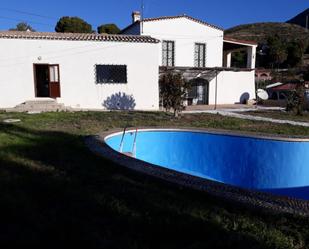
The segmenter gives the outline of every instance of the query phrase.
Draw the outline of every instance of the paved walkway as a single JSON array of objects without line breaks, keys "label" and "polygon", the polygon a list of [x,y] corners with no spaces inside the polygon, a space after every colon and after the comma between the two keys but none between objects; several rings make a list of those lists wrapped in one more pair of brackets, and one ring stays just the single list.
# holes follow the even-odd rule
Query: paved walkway
[{"label": "paved walkway", "polygon": [[282,110],[282,108],[264,107],[258,107],[258,109],[254,108],[229,109],[214,110],[192,111],[184,111],[184,114],[205,113],[214,114],[218,114],[224,116],[243,119],[257,121],[262,121],[280,124],[288,124],[292,125],[297,126],[309,127],[309,122],[302,122],[287,120],[276,119],[258,116],[241,114],[238,112],[244,112],[260,110]]}]

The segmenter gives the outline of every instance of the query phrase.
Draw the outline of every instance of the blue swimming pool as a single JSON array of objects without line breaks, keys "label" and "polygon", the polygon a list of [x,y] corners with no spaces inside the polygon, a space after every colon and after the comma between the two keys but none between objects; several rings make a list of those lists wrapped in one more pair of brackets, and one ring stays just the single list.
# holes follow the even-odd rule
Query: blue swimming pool
[{"label": "blue swimming pool", "polygon": [[[285,140],[243,136],[227,134],[218,134],[199,131],[171,130],[139,130],[136,136],[136,158],[150,163],[180,172],[244,188],[257,190],[309,200],[309,141],[301,140]],[[135,131],[129,131],[124,135],[122,152],[132,152],[135,135]],[[115,150],[119,151],[123,133],[118,133],[107,137],[105,140],[108,145]]]}]

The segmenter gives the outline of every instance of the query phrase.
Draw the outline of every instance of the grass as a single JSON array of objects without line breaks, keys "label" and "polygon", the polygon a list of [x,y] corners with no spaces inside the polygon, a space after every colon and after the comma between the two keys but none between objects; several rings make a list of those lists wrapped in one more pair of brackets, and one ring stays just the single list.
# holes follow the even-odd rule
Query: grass
[{"label": "grass", "polygon": [[0,121],[7,118],[19,118],[22,122],[12,125],[0,122],[0,247],[7,248],[25,246],[52,248],[62,246],[96,248],[186,248],[190,249],[203,248],[308,248],[309,240],[309,219],[287,215],[273,215],[249,210],[243,207],[221,201],[206,194],[163,182],[119,167],[104,159],[94,155],[84,146],[83,137],[104,130],[127,125],[136,126],[157,126],[196,127],[237,130],[243,130],[252,132],[293,135],[309,135],[309,129],[282,125],[274,125],[262,122],[254,122],[212,115],[188,115],[176,120],[166,113],[119,112],[103,113],[48,113],[36,115],[0,113]]}]

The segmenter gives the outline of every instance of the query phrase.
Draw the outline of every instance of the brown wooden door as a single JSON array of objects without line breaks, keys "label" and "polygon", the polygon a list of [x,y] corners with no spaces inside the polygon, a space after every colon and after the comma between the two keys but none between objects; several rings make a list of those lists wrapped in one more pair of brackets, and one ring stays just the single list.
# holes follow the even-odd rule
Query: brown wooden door
[{"label": "brown wooden door", "polygon": [[60,88],[60,80],[59,65],[49,65],[49,94],[51,98],[56,98],[61,97]]}]

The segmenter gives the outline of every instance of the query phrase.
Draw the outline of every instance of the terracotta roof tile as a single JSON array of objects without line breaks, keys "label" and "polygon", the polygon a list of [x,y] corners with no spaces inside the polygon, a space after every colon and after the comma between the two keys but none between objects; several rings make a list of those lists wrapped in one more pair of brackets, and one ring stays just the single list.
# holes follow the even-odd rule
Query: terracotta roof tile
[{"label": "terracotta roof tile", "polygon": [[292,90],[296,89],[297,85],[298,84],[289,83],[284,84],[279,86],[276,86],[272,88],[271,89],[271,90],[278,91],[288,90]]},{"label": "terracotta roof tile", "polygon": [[56,40],[79,41],[93,41],[108,42],[112,41],[117,42],[125,42],[146,43],[158,43],[158,40],[149,36],[127,35],[117,35],[99,34],[77,33],[66,33],[44,32],[10,31],[0,31],[0,39],[19,39],[42,40]]}]

